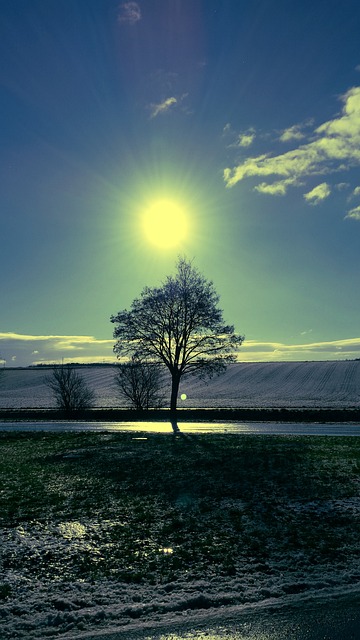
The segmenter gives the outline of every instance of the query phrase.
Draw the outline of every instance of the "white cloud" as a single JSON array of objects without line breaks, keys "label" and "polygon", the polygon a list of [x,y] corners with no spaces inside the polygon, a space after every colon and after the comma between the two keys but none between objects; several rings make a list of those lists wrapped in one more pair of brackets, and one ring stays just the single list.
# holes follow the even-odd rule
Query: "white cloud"
[{"label": "white cloud", "polygon": [[141,19],[141,12],[139,4],[136,2],[125,2],[120,5],[118,11],[118,23],[125,23],[133,25]]},{"label": "white cloud", "polygon": [[300,140],[304,138],[305,137],[303,133],[302,133],[300,129],[300,125],[294,125],[284,130],[279,138],[281,142],[287,142],[295,140]]},{"label": "white cloud", "polygon": [[270,184],[265,182],[261,183],[255,187],[255,190],[261,193],[272,195],[285,195],[289,186],[299,185],[298,179],[294,178],[289,178],[284,180],[278,181]]},{"label": "white cloud", "polygon": [[[14,354],[18,366],[27,366],[34,363],[42,362],[55,361],[59,362],[63,360],[82,362],[104,360],[115,360],[112,350],[114,344],[114,340],[100,340],[90,336],[29,335],[8,332],[6,333],[0,333],[0,343],[1,353],[4,360],[10,362]],[[41,353],[41,360],[39,360],[39,353]]]},{"label": "white cloud", "polygon": [[114,342],[110,340],[99,340],[91,336],[71,336],[49,335],[38,335],[20,334],[9,332],[2,332],[0,335],[0,340],[9,341],[22,341],[29,342],[38,341],[42,342],[44,341],[56,344],[72,345],[76,348],[76,345],[97,343],[95,344]]},{"label": "white cloud", "polygon": [[309,119],[304,122],[293,125],[283,130],[279,138],[281,142],[288,142],[305,139],[305,135],[304,130],[312,126],[314,122],[313,119]]},{"label": "white cloud", "polygon": [[189,94],[185,92],[185,93],[176,97],[172,96],[166,99],[159,103],[153,103],[148,106],[151,111],[150,118],[154,118],[162,114],[167,113],[170,109],[173,110],[173,108],[181,108],[182,112],[188,114],[192,112],[184,105],[184,101],[185,101]]},{"label": "white cloud", "polygon": [[311,360],[315,361],[328,360],[340,360],[360,358],[360,337],[358,338],[300,344],[292,345],[274,342],[261,342],[248,340],[244,342],[239,353],[239,360],[251,362],[254,361],[302,361]]},{"label": "white cloud", "polygon": [[244,148],[251,146],[254,141],[256,134],[255,129],[251,128],[250,129],[246,131],[239,134],[237,142],[235,146],[236,146]]},{"label": "white cloud", "polygon": [[[10,333],[0,333],[1,358],[0,362],[5,361],[13,366],[19,367],[34,364],[73,363],[89,363],[116,362],[116,358],[113,353],[114,340],[97,339],[92,336],[41,336]],[[334,360],[360,358],[360,336],[359,338],[302,344],[289,344],[267,341],[245,340],[239,352],[239,361],[281,361]],[[35,345],[40,347],[41,357],[34,358]]]},{"label": "white cloud", "polygon": [[330,121],[324,123],[315,130],[310,141],[282,154],[273,155],[269,153],[247,158],[236,166],[224,169],[224,180],[228,188],[249,177],[266,177],[272,179],[276,178],[291,179],[295,185],[301,179],[311,176],[328,174],[360,165],[360,87],[354,87],[340,98],[344,104],[341,114]]},{"label": "white cloud", "polygon": [[330,195],[331,190],[328,184],[325,182],[318,185],[309,192],[304,194],[304,198],[309,204],[316,205],[320,203]]},{"label": "white cloud", "polygon": [[360,220],[360,206],[357,206],[349,211],[345,217],[345,219],[349,219]]},{"label": "white cloud", "polygon": [[170,108],[178,103],[178,101],[175,97],[171,97],[158,104],[152,104],[151,107],[151,118],[154,118],[160,114],[167,112]]},{"label": "white cloud", "polygon": [[223,127],[222,136],[228,139],[228,148],[241,148],[246,149],[252,145],[256,137],[256,131],[254,127],[251,127],[243,131],[238,132],[233,129],[230,123],[228,123]]},{"label": "white cloud", "polygon": [[355,196],[359,196],[360,194],[360,186],[356,187],[353,191],[353,194],[351,195]]}]

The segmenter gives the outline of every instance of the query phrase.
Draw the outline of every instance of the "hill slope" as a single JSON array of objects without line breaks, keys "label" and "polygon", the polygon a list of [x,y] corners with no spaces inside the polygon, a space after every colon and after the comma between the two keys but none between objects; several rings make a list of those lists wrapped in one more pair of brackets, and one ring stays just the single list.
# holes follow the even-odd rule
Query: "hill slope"
[{"label": "hill slope", "polygon": [[[180,392],[188,394],[185,401],[179,400],[179,407],[337,407],[342,408],[358,406],[360,402],[360,361],[341,361],[337,362],[289,362],[241,363],[230,366],[226,373],[206,383],[194,378],[184,379]],[[45,376],[49,374],[49,370],[35,369],[6,369],[0,388],[0,408],[43,408],[55,406],[51,394],[44,381]],[[117,396],[117,390],[114,381],[114,368],[93,365],[79,370],[96,394],[96,407],[116,407],[124,405]]]}]

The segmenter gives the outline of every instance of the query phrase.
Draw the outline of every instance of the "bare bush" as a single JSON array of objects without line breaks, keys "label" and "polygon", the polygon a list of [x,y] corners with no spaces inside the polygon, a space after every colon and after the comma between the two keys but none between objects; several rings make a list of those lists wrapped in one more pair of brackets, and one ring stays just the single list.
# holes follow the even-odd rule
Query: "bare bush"
[{"label": "bare bush", "polygon": [[152,408],[159,408],[164,406],[165,401],[163,377],[163,367],[157,363],[142,362],[134,356],[130,361],[118,365],[115,377],[120,395],[128,401],[132,407],[142,410]]},{"label": "bare bush", "polygon": [[95,395],[93,391],[89,388],[84,379],[71,365],[63,365],[54,368],[51,374],[45,378],[45,383],[51,390],[55,398],[56,406],[60,409],[68,412],[90,408],[94,405]]}]

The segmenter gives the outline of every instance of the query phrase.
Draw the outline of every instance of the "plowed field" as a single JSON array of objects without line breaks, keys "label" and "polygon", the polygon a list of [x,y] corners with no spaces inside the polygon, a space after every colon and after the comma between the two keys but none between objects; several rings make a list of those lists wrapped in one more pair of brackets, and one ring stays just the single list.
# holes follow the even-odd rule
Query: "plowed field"
[{"label": "plowed field", "polygon": [[[207,384],[195,378],[184,379],[180,391],[188,396],[185,400],[179,400],[179,407],[321,407],[342,408],[358,406],[360,401],[360,360],[332,362],[312,362],[240,363],[229,367],[225,374],[211,380]],[[10,369],[4,371],[4,375],[0,388],[0,408],[39,408],[54,407],[54,402],[51,393],[44,381],[45,376],[49,374],[49,370],[35,369]],[[115,367],[94,366],[78,369],[96,394],[96,407],[120,407],[125,405],[118,396],[114,376]]]}]

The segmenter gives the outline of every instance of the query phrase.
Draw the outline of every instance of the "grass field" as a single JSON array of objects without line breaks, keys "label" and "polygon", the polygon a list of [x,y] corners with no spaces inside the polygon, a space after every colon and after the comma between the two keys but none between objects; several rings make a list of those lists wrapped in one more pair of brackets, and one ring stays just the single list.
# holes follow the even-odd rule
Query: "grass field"
[{"label": "grass field", "polygon": [[74,638],[81,630],[128,624],[132,621],[157,620],[165,615],[183,616],[193,610],[308,595],[328,591],[353,589],[360,584],[359,515],[360,443],[359,438],[249,436],[204,434],[200,435],[89,433],[0,434],[1,461],[0,486],[1,545],[0,610],[3,626],[2,638],[58,637],[71,632]]}]

